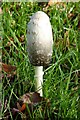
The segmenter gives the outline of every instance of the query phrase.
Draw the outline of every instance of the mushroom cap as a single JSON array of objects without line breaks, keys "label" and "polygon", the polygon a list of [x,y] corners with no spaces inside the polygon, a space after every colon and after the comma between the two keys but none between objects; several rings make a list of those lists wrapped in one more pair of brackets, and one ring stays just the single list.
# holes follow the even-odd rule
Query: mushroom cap
[{"label": "mushroom cap", "polygon": [[49,18],[46,13],[42,12],[43,11],[39,11],[35,13],[34,13],[31,18],[30,22],[28,23],[27,32],[27,46],[29,59],[32,65],[37,66],[44,66],[48,65],[51,59],[52,55],[53,38],[52,34],[52,30]]}]

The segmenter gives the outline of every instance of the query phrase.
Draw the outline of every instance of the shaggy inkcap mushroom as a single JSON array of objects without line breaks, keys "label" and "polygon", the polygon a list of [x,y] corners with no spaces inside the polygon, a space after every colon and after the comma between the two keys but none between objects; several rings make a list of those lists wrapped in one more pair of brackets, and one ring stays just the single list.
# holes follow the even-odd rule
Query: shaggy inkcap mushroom
[{"label": "shaggy inkcap mushroom", "polygon": [[28,23],[27,34],[27,41],[28,53],[31,64],[35,66],[46,66],[50,62],[52,54],[52,47],[53,43],[52,30],[49,18],[46,13],[42,12],[43,11],[40,11],[36,12],[36,13],[32,15],[30,22]]}]

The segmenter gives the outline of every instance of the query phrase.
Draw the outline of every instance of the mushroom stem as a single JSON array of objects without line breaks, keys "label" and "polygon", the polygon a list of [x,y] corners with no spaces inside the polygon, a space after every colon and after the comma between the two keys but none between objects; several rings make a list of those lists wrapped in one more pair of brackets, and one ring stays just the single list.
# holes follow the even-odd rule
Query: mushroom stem
[{"label": "mushroom stem", "polygon": [[35,79],[35,84],[36,90],[39,94],[40,92],[40,96],[43,96],[42,88],[43,80],[43,74],[44,74],[43,70],[43,66],[35,66],[35,77],[34,75]]}]

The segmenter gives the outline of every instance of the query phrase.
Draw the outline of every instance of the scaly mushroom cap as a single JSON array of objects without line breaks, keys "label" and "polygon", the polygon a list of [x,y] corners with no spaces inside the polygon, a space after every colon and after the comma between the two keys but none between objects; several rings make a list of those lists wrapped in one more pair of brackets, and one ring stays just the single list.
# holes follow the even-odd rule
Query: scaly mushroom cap
[{"label": "scaly mushroom cap", "polygon": [[50,60],[51,60],[52,52],[53,41],[52,30],[49,18],[46,13],[42,12],[43,11],[40,11],[36,12],[36,13],[32,15],[30,22],[28,23],[27,34],[27,41],[28,53],[31,64],[35,66],[44,66],[48,64],[49,64]]}]

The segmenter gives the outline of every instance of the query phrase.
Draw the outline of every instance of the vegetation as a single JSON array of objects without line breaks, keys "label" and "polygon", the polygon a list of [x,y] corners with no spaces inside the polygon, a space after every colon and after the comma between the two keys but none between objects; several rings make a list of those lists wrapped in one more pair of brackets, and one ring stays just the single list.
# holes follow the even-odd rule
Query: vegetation
[{"label": "vegetation", "polygon": [[[12,69],[5,71],[2,72],[3,80],[2,78],[3,83],[3,87],[2,92],[3,90],[2,99],[2,117],[6,113],[4,112],[9,111],[11,118],[11,120],[13,119],[11,111],[19,97],[26,93],[35,91],[34,84],[35,80],[34,79],[34,68],[30,63],[28,58],[27,49],[27,37],[26,33],[27,29],[27,24],[30,20],[30,16],[37,11],[41,10],[47,13],[50,18],[51,24],[52,25],[54,42],[53,49],[53,53],[52,60],[50,64],[47,68],[44,68],[44,85],[43,83],[44,98],[46,98],[50,100],[50,109],[48,112],[48,108],[46,108],[47,110],[47,114],[49,113],[48,118],[50,120],[54,118],[54,120],[59,119],[71,119],[76,120],[80,119],[80,98],[79,100],[80,92],[80,2],[72,3],[60,3],[52,5],[45,9],[43,9],[44,7],[45,6],[41,3],[31,3],[27,2],[25,3],[21,2],[23,3],[2,3],[2,9],[3,11],[2,16],[3,34],[2,57],[2,62],[16,67],[16,71],[12,70]],[[34,119],[40,118],[44,119],[44,115],[38,110],[33,111],[35,114],[35,118],[33,113],[29,118]]]}]

